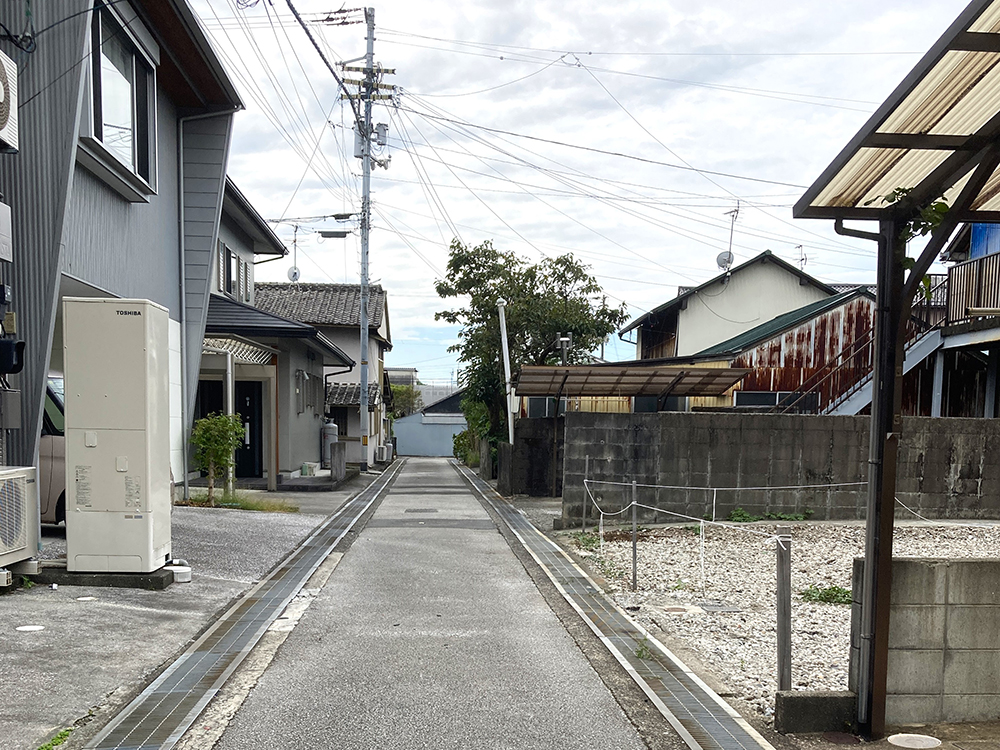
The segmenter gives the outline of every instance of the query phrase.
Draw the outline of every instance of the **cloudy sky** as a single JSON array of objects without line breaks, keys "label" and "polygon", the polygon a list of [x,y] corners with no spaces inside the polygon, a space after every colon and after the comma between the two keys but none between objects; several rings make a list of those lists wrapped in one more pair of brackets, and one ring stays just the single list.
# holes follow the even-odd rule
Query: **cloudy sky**
[{"label": "cloudy sky", "polygon": [[[964,0],[827,1],[633,0],[625,2],[489,0],[378,0],[376,14],[375,60],[396,72],[383,80],[398,87],[397,103],[379,103],[373,119],[388,124],[388,169],[374,169],[370,277],[388,289],[394,348],[386,364],[417,368],[423,381],[449,380],[460,366],[446,348],[456,340],[456,329],[434,322],[434,313],[453,304],[434,295],[453,237],[472,245],[488,240],[531,261],[568,252],[589,265],[611,299],[625,301],[633,318],[676,295],[677,286],[701,283],[717,273],[716,257],[731,246],[738,263],[768,249],[828,283],[873,281],[874,246],[834,235],[830,222],[792,220],[791,206],[965,6]],[[238,116],[229,173],[265,218],[286,220],[273,226],[296,252],[303,281],[358,282],[361,238],[320,239],[317,230],[335,228],[337,222],[310,219],[360,207],[360,160],[353,159],[352,111],[283,0],[193,0],[248,107]],[[339,4],[294,0],[330,61],[363,56],[365,25],[320,23]],[[257,280],[285,280],[292,258],[257,267]],[[615,337],[605,352],[609,359],[631,359],[635,348]]]}]

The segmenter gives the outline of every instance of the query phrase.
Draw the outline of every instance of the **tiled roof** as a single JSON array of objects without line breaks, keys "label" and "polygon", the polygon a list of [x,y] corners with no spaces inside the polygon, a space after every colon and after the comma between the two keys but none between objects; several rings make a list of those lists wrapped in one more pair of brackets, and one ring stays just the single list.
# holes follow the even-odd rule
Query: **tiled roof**
[{"label": "tiled roof", "polygon": [[245,336],[253,338],[296,338],[310,341],[323,349],[330,356],[326,358],[326,364],[353,367],[356,363],[315,327],[298,321],[292,320],[215,293],[210,295],[205,332],[207,338],[224,338],[228,336]]},{"label": "tiled roof", "polygon": [[[327,408],[349,406],[360,406],[360,395],[361,389],[359,383],[333,382],[328,384],[326,402]],[[368,383],[369,395],[368,399],[369,411],[373,411],[376,404],[380,403],[381,389],[377,383]]]},{"label": "tiled roof", "polygon": [[[271,313],[312,325],[327,326],[357,326],[360,322],[360,285],[347,284],[297,283],[255,283],[255,302],[256,306]],[[368,315],[370,328],[380,328],[384,315],[386,294],[380,285],[370,285],[369,291]]]}]

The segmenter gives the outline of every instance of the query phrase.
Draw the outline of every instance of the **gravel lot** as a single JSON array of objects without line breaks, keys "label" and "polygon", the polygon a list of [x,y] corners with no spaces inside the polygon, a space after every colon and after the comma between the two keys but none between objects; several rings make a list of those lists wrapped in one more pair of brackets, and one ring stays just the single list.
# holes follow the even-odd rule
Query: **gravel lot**
[{"label": "gravel lot", "polygon": [[[731,694],[745,701],[767,719],[773,715],[776,683],[775,595],[775,531],[778,524],[761,522],[730,527],[707,527],[703,586],[697,526],[669,526],[640,532],[638,547],[638,592],[631,592],[631,531],[611,533],[602,550],[589,548],[597,536],[582,540],[570,532],[561,535],[595,572],[605,577],[619,606],[626,607],[643,626],[691,649]],[[793,690],[847,690],[850,605],[804,602],[797,594],[810,586],[851,588],[851,560],[864,554],[864,526],[856,523],[804,522],[784,524],[792,527],[792,586]],[[976,527],[898,521],[894,537],[894,557],[995,558],[1000,552],[1000,527],[987,522]],[[712,611],[714,605],[721,605],[724,611]]]}]

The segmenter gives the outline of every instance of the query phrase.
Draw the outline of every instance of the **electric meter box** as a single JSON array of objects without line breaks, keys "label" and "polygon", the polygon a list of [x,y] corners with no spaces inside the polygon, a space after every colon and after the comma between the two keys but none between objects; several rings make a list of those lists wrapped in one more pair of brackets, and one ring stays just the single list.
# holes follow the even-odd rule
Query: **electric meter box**
[{"label": "electric meter box", "polygon": [[81,572],[150,572],[164,566],[171,549],[171,506],[170,487],[168,310],[148,300],[89,298],[64,298],[63,305],[65,416],[67,570]]}]

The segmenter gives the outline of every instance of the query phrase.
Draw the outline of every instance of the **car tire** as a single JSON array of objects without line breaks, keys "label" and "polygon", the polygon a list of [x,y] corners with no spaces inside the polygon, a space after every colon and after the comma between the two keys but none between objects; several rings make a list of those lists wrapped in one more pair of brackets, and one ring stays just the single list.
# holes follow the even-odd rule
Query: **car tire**
[{"label": "car tire", "polygon": [[58,498],[56,510],[56,525],[66,521],[65,506],[65,491]]}]

